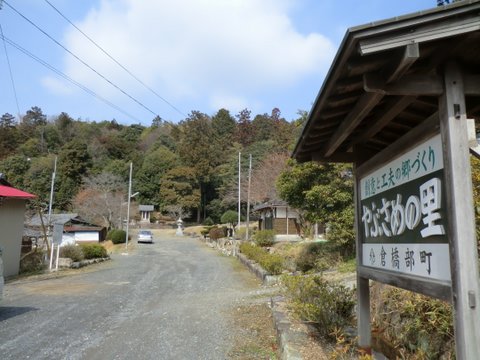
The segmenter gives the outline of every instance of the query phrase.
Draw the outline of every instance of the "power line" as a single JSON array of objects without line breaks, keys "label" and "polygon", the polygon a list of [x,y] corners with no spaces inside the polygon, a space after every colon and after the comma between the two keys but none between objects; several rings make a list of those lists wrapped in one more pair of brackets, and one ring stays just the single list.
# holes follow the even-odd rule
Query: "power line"
[{"label": "power line", "polygon": [[126,116],[136,121],[140,121],[139,120],[108,100],[99,95],[92,90],[82,84],[78,82],[48,63],[14,42],[5,36],[1,33],[2,40],[31,58],[38,62],[45,67],[54,72],[66,80],[72,83],[94,97],[98,99],[114,109],[120,112]]},{"label": "power line", "polygon": [[63,18],[78,31],[87,39],[108,57],[138,82],[173,109],[183,116],[187,117],[185,114],[150,87],[135,75],[127,68],[118,61],[111,55],[101,46],[90,37],[70,20],[48,0],[43,0],[51,7]]},{"label": "power line", "polygon": [[146,106],[141,102],[118,86],[83,60],[58,41],[21,13],[11,5],[7,1],[3,0],[4,3],[25,20],[50,39],[63,49],[80,62],[107,82],[128,97],[153,115],[158,116],[155,112]]},{"label": "power line", "polygon": [[[17,109],[17,113],[19,117],[20,115],[20,111],[18,99],[12,70],[10,62],[6,45],[3,32],[3,29],[0,23],[0,34],[3,40],[3,44],[7,62],[11,81],[13,91]],[[0,1],[0,10],[2,4],[1,0]]]}]

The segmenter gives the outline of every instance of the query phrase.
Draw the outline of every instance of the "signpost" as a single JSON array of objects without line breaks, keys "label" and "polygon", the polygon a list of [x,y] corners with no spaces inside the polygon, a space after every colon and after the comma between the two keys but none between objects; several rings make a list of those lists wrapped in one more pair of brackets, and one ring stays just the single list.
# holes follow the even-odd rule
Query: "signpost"
[{"label": "signpost", "polygon": [[447,282],[451,281],[449,261],[449,246],[446,232],[445,187],[442,144],[440,135],[438,134],[384,165],[360,179],[360,203],[361,207],[359,233],[362,245],[362,253],[361,264],[378,269],[390,271],[396,274],[412,275]]},{"label": "signpost", "polygon": [[439,111],[415,129],[360,166],[356,167],[355,199],[356,203],[359,346],[368,348],[371,342],[369,280],[374,280],[451,302],[454,309],[454,322],[457,359],[475,359],[480,353],[480,344],[478,337],[480,333],[479,282],[478,256],[476,242],[466,112],[461,72],[455,63],[450,63],[445,70],[445,92],[439,99]]},{"label": "signpost", "polygon": [[[357,254],[358,346],[369,349],[371,345],[369,284],[373,280],[450,302],[453,306],[456,354],[457,359],[480,359],[480,298],[478,257],[470,163],[467,117],[480,121],[480,86],[478,40],[480,33],[480,0],[458,1],[446,6],[352,28],[347,33],[316,99],[294,151],[297,161],[350,162],[354,163],[355,189],[355,218]],[[480,150],[475,140],[473,147]]]}]

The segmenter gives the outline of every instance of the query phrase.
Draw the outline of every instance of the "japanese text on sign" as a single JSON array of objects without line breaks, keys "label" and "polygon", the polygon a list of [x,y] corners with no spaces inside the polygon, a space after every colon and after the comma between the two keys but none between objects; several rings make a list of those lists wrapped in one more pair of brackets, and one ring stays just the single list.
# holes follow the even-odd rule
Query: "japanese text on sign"
[{"label": "japanese text on sign", "polygon": [[420,146],[400,156],[391,162],[361,179],[360,186],[361,200],[365,199],[369,197],[377,195],[383,192],[436,171],[443,168],[443,164],[442,147],[440,135],[436,135]]},{"label": "japanese text on sign", "polygon": [[450,281],[450,265],[448,244],[375,244],[369,243],[363,245],[363,264],[372,267],[406,274],[426,277],[437,280]]},{"label": "japanese text on sign", "polygon": [[391,237],[402,235],[406,229],[413,230],[422,222],[424,226],[420,231],[422,238],[438,235],[445,235],[445,230],[443,225],[438,223],[442,218],[439,211],[441,208],[441,188],[442,184],[440,178],[432,178],[420,185],[418,197],[415,193],[407,197],[405,203],[402,194],[397,193],[394,199],[381,197],[381,205],[374,201],[372,201],[369,206],[365,202],[362,206],[362,214],[361,219],[363,226],[365,239],[380,237],[382,236]]}]

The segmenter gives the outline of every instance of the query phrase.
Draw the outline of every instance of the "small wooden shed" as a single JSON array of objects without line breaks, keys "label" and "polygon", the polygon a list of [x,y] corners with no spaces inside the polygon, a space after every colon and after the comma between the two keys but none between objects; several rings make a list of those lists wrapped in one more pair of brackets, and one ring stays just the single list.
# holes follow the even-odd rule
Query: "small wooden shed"
[{"label": "small wooden shed", "polygon": [[300,240],[300,229],[298,221],[298,211],[288,205],[285,201],[278,200],[276,201],[272,201],[257,205],[252,210],[259,215],[259,219],[258,230],[274,230],[276,234],[276,240]]},{"label": "small wooden shed", "polygon": [[[478,283],[478,255],[476,249],[469,154],[469,139],[475,143],[475,128],[467,119],[480,120],[480,1],[464,0],[449,5],[352,28],[346,34],[310,112],[305,126],[292,155],[299,161],[346,162],[354,164],[356,206],[359,343],[362,347],[370,347],[369,280],[374,280],[415,291],[452,302],[455,307],[455,324],[457,359],[470,359],[478,357],[480,347],[478,343],[480,298]],[[417,195],[402,198],[399,183],[406,189],[413,170],[424,175],[418,196],[418,183],[410,186],[416,187]],[[386,205],[383,214],[376,207],[383,199],[398,207],[394,224],[384,221]],[[432,275],[433,252],[419,251],[419,244],[432,249],[434,240],[440,242],[435,249],[446,249],[446,256],[435,258],[439,273]],[[417,226],[427,233],[434,230],[435,236],[421,243],[412,235]],[[392,255],[386,251],[389,238],[401,232],[405,235],[392,250]],[[375,195],[387,189],[393,190],[376,204],[370,200]],[[407,244],[401,257],[394,258],[393,250],[400,249]],[[435,203],[423,202],[423,196]],[[440,198],[447,204],[440,207]],[[389,266],[391,255],[393,266]]]}]

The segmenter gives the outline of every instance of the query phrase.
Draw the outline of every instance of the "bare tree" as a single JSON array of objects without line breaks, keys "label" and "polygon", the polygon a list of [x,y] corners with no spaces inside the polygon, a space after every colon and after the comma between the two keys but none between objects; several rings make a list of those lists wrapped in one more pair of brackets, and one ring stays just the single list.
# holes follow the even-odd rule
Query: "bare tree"
[{"label": "bare tree", "polygon": [[101,173],[101,174],[85,178],[83,188],[76,196],[74,202],[74,208],[78,211],[81,216],[90,221],[100,223],[109,229],[114,227],[122,216],[122,206],[125,201],[126,192],[125,189],[125,184],[120,177],[110,173]]},{"label": "bare tree", "polygon": [[182,205],[176,204],[174,205],[169,205],[165,206],[165,209],[172,218],[176,219],[187,218],[191,216],[191,212],[190,211],[185,209]]},{"label": "bare tree", "polygon": [[[258,164],[254,168],[252,172],[252,176],[250,194],[250,199],[253,204],[278,199],[277,192],[275,186],[276,180],[281,172],[285,169],[289,156],[287,153],[273,153],[268,155]],[[223,201],[233,203],[237,201],[238,191],[238,184],[232,184],[224,197]],[[246,196],[248,188],[248,179],[246,171],[244,175],[242,172],[241,193]],[[242,200],[246,201],[246,197]]]}]

